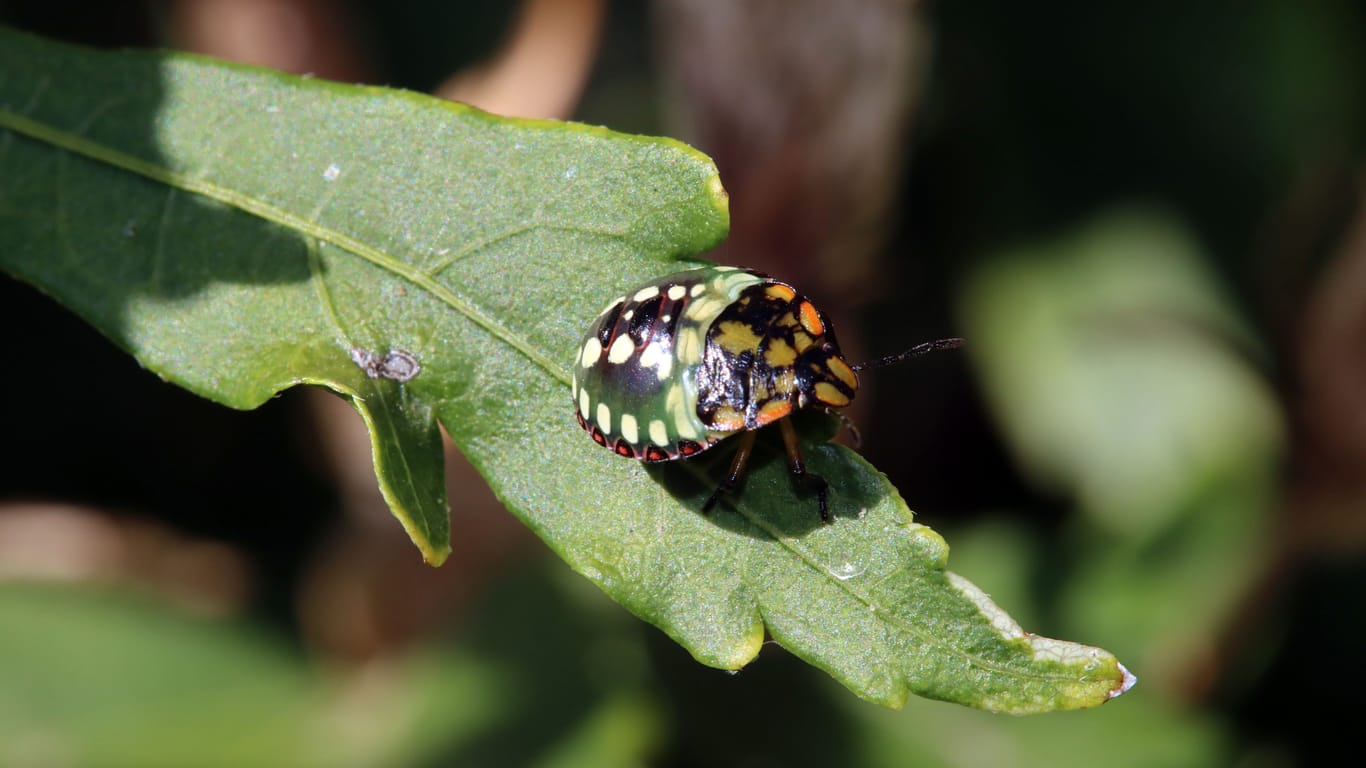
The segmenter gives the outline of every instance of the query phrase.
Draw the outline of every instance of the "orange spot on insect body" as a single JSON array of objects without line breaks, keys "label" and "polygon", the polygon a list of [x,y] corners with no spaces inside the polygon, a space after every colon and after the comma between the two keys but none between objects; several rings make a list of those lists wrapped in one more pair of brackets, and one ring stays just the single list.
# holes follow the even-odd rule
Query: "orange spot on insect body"
[{"label": "orange spot on insect body", "polygon": [[770,399],[761,406],[756,415],[757,426],[763,426],[774,422],[791,414],[793,409],[792,401],[785,399]]},{"label": "orange spot on insect body", "polygon": [[821,336],[826,332],[818,310],[810,301],[804,301],[799,305],[800,318],[802,326],[813,336]]},{"label": "orange spot on insect body", "polygon": [[790,302],[797,296],[796,291],[787,285],[779,283],[771,283],[766,288],[766,294],[771,298],[785,302]]}]

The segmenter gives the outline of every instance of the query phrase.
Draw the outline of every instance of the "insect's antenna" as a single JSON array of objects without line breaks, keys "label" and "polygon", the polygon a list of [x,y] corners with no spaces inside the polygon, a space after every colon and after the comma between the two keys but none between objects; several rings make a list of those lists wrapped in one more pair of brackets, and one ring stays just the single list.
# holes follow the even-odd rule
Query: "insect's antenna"
[{"label": "insect's antenna", "polygon": [[922,343],[902,352],[858,364],[852,366],[855,371],[860,371],[884,367],[897,364],[916,357],[932,352],[953,349],[961,346],[965,343],[965,339],[953,337]]}]

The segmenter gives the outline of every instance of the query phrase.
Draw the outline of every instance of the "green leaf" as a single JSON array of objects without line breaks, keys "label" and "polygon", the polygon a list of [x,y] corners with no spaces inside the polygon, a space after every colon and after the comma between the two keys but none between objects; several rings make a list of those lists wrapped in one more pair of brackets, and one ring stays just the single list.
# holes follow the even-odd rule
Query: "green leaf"
[{"label": "green leaf", "polygon": [[1133,678],[1102,650],[1025,634],[969,582],[944,570],[948,551],[940,536],[918,524],[883,476],[845,448],[813,446],[808,464],[831,482],[834,526],[819,526],[812,498],[795,493],[778,451],[764,448],[742,492],[708,518],[699,512],[719,467],[690,460],[650,470],[594,446],[573,423],[567,373],[582,331],[605,301],[633,284],[681,268],[676,259],[713,247],[727,228],[726,199],[710,160],[675,141],[622,135],[581,125],[504,119],[420,95],[317,81],[183,55],[89,52],[0,31],[0,264],[70,307],[164,378],[226,405],[248,409],[295,383],[324,385],[350,399],[371,430],[377,476],[391,507],[431,563],[448,552],[437,422],[443,425],[506,505],[569,564],[634,613],[660,627],[704,663],[733,670],[756,656],[766,634],[870,700],[898,707],[910,693],[1017,713],[1098,705],[1128,688]]},{"label": "green leaf", "polygon": [[239,620],[185,616],[150,598],[110,587],[0,583],[0,614],[6,618],[0,651],[0,765],[200,766],[297,765],[641,765],[657,750],[663,729],[660,708],[646,692],[647,671],[641,636],[619,615],[603,617],[601,595],[584,595],[585,587],[545,577],[546,568],[538,564],[504,579],[473,608],[460,634],[359,668],[311,663],[286,639]]}]

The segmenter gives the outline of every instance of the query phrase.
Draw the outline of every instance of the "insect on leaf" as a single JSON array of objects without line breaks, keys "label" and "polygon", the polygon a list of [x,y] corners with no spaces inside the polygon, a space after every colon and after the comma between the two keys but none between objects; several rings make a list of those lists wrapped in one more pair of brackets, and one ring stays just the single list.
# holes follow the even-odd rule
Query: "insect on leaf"
[{"label": "insect on leaf", "polygon": [[336,84],[178,54],[86,51],[0,30],[0,265],[70,308],[159,376],[219,403],[249,409],[296,383],[322,385],[349,399],[369,427],[378,480],[395,515],[433,565],[446,558],[449,534],[438,422],[478,468],[508,508],[577,571],[713,667],[738,668],[755,657],[766,634],[869,700],[897,707],[910,692],[1004,712],[1031,712],[1098,705],[1126,689],[1133,678],[1104,650],[1026,635],[969,582],[945,570],[947,550],[940,536],[918,524],[883,476],[847,449],[820,444],[809,449],[809,465],[831,482],[832,525],[819,527],[809,498],[794,491],[778,452],[759,455],[744,488],[708,517],[698,513],[712,487],[708,467],[685,461],[651,471],[593,445],[574,422],[569,372],[581,334],[606,300],[633,284],[689,266],[680,260],[716,245],[728,229],[727,200],[710,159],[676,141],[624,135],[582,125],[497,118],[470,108],[402,91]]}]

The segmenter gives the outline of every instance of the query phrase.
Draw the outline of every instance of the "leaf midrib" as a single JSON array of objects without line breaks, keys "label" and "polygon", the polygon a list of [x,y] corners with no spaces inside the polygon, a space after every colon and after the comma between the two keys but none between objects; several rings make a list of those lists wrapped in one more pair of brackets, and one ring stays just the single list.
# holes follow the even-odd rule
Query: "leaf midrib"
[{"label": "leaf midrib", "polygon": [[[75,134],[48,125],[11,111],[0,109],[0,126],[26,137],[189,193],[208,198],[342,249],[427,291],[451,308],[519,352],[566,387],[570,385],[570,376],[565,368],[540,351],[527,340],[498,322],[480,308],[439,283],[429,274],[394,258],[376,247],[250,195],[201,179],[195,179],[168,167],[120,151]],[[542,225],[527,225],[533,229]]]}]

